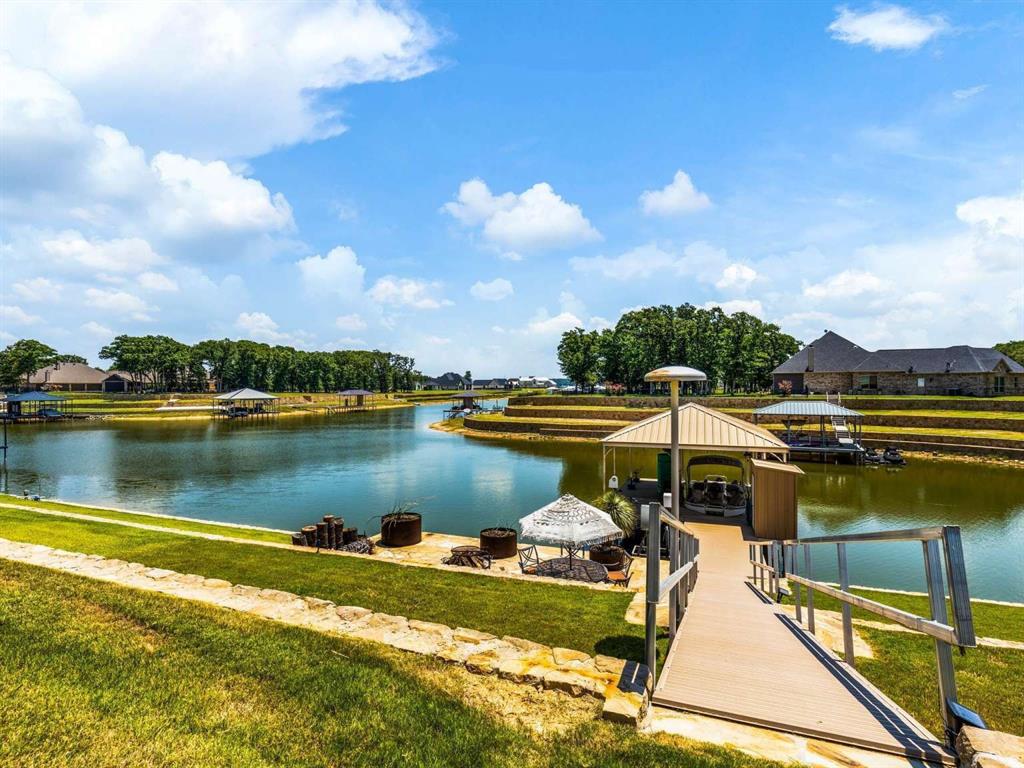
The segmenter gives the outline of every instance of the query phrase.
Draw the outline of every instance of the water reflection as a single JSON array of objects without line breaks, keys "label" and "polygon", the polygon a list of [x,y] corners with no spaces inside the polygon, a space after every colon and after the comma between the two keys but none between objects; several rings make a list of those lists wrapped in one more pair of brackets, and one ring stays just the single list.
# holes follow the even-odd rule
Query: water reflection
[{"label": "water reflection", "polygon": [[[601,492],[601,448],[590,443],[508,442],[462,438],[430,430],[427,425],[439,419],[442,405],[327,418],[298,418],[256,423],[209,421],[125,424],[84,423],[24,426],[12,429],[8,487],[17,494],[25,487],[46,496],[291,529],[329,512],[342,515],[351,524],[368,527],[395,502],[417,500],[427,528],[472,536],[483,526],[514,521],[566,491],[588,500]],[[963,527],[967,564],[974,595],[1024,601],[1024,471],[991,465],[915,461],[902,470],[808,464],[800,486],[802,536],[956,523]],[[850,547],[851,582],[911,589],[922,588],[920,545],[890,544]],[[652,453],[618,457],[620,476],[636,468],[649,475],[655,470]],[[834,579],[834,548],[821,548],[815,553],[816,575]]]}]

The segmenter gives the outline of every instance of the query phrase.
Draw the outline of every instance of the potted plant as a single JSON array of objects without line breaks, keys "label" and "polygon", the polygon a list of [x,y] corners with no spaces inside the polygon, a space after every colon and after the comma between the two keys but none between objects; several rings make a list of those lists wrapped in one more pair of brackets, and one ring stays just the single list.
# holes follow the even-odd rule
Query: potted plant
[{"label": "potted plant", "polygon": [[486,551],[495,559],[515,557],[518,553],[517,542],[517,531],[513,528],[501,525],[480,530],[479,541],[480,548]]},{"label": "potted plant", "polygon": [[[633,503],[621,493],[613,490],[607,492],[592,502],[594,506],[609,514],[614,524],[622,530],[627,537],[632,532],[637,524],[637,514]],[[595,545],[590,548],[589,555],[590,559],[606,566],[610,570],[618,570],[622,568],[626,549],[612,541]]]},{"label": "potted plant", "polygon": [[381,517],[381,530],[380,545],[392,547],[408,546],[422,542],[422,516],[418,513],[412,511],[414,504],[410,503],[396,504],[392,506],[392,510]]}]

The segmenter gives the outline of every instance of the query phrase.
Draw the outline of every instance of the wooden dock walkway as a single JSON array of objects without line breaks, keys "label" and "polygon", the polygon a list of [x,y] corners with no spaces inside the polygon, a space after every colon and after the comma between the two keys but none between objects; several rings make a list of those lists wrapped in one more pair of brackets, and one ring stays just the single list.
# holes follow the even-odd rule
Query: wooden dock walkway
[{"label": "wooden dock walkway", "polygon": [[952,754],[918,722],[825,647],[751,585],[748,549],[742,525],[702,522],[687,521],[687,526],[700,540],[700,574],[688,608],[662,670],[652,700],[659,705],[928,761],[954,764]]}]

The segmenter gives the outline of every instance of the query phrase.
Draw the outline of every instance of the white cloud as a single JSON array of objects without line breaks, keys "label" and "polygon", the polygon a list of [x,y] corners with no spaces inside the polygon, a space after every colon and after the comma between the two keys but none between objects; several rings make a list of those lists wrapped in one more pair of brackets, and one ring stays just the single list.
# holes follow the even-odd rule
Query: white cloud
[{"label": "white cloud", "polygon": [[308,335],[300,333],[294,335],[281,331],[278,324],[268,314],[261,312],[241,312],[235,322],[235,327],[247,338],[257,341],[273,344],[303,346]]},{"label": "white cloud", "polygon": [[135,320],[145,322],[153,319],[150,313],[153,309],[140,298],[123,290],[87,288],[85,292],[86,303],[92,308],[107,311],[118,315],[130,317]]},{"label": "white cloud", "polygon": [[440,283],[393,276],[386,276],[377,280],[367,295],[374,301],[381,304],[410,307],[416,309],[432,310],[451,305],[452,301],[436,297],[436,292],[441,288]]},{"label": "white cloud", "polygon": [[986,229],[992,233],[1024,240],[1024,196],[983,196],[970,199],[958,205],[956,211],[957,217],[968,224]]},{"label": "white cloud", "polygon": [[173,236],[191,237],[212,232],[270,232],[287,230],[293,227],[292,210],[281,193],[272,195],[260,181],[235,174],[222,160],[205,163],[182,155],[160,152],[152,159],[151,167],[164,194],[150,204],[150,214],[161,230]]},{"label": "white cloud", "polygon": [[758,277],[756,270],[742,263],[734,263],[727,266],[722,272],[721,278],[714,285],[720,289],[733,289],[742,291],[748,288]]},{"label": "white cloud", "polygon": [[506,279],[502,278],[497,278],[489,282],[477,281],[470,289],[470,294],[475,298],[485,301],[499,301],[511,296],[514,292],[512,283]]},{"label": "white cloud", "polygon": [[163,274],[155,272],[144,272],[138,276],[137,282],[142,289],[154,292],[176,292],[180,289],[178,283],[173,279]]},{"label": "white cloud", "polygon": [[77,231],[69,230],[42,242],[43,251],[59,266],[83,268],[88,270],[116,274],[142,272],[165,261],[161,256],[154,251],[146,240],[137,237],[106,240],[88,240]]},{"label": "white cloud", "polygon": [[34,277],[15,283],[12,287],[15,294],[24,300],[33,302],[44,301],[51,301],[59,298],[63,286],[43,277]]},{"label": "white cloud", "polygon": [[853,297],[883,291],[888,287],[888,283],[870,272],[858,270],[845,270],[817,284],[804,285],[803,295],[810,298],[819,299],[836,299]]},{"label": "white cloud", "polygon": [[579,205],[566,202],[546,183],[539,183],[520,194],[509,192],[495,196],[481,179],[477,178],[461,183],[456,200],[447,203],[441,208],[465,226],[482,226],[483,237],[490,243],[505,250],[505,258],[515,260],[508,251],[515,252],[573,247],[584,243],[601,239],[601,235],[584,216]]},{"label": "white cloud", "polygon": [[704,304],[704,309],[711,309],[715,307],[720,307],[727,315],[731,315],[737,312],[743,312],[761,318],[764,316],[764,311],[761,301],[757,300],[744,300],[738,299],[719,302],[720,301],[709,301]]},{"label": "white cloud", "polygon": [[354,296],[362,292],[365,269],[359,262],[356,253],[346,245],[333,248],[326,256],[313,255],[296,262],[307,290],[315,294],[327,294],[332,293],[344,296]]},{"label": "white cloud", "polygon": [[639,201],[643,211],[646,215],[664,217],[696,212],[710,208],[712,204],[708,196],[695,188],[688,174],[679,169],[669,184],[660,190],[647,190],[641,194]]},{"label": "white cloud", "polygon": [[514,262],[522,261],[523,256],[517,252],[513,251],[506,251],[499,254],[499,258],[503,260]]},{"label": "white cloud", "polygon": [[527,334],[549,337],[556,337],[567,331],[584,325],[580,318],[570,312],[563,311],[551,317],[546,311],[541,311],[528,324],[525,330]]},{"label": "white cloud", "polygon": [[890,5],[877,7],[869,11],[859,12],[840,6],[837,18],[828,26],[833,38],[852,45],[865,44],[877,51],[892,49],[901,50],[914,50],[949,28],[948,22],[940,15],[921,16],[901,6]]},{"label": "white cloud", "polygon": [[114,336],[114,332],[109,328],[95,321],[88,321],[80,326],[81,330],[90,336],[94,336],[100,338],[109,339]]},{"label": "white cloud", "polygon": [[595,273],[610,279],[627,281],[648,278],[655,276],[691,276],[703,282],[712,282],[727,266],[729,262],[725,251],[702,241],[697,241],[685,247],[681,254],[675,254],[653,243],[640,246],[615,257],[598,256],[594,257],[575,257],[569,260],[572,268],[578,272]]},{"label": "white cloud", "polygon": [[432,346],[442,346],[450,344],[452,340],[450,338],[433,335],[429,335],[424,337],[423,338],[423,342]]},{"label": "white cloud", "polygon": [[344,331],[358,331],[366,328],[367,324],[358,313],[337,316],[335,323],[336,327]]},{"label": "white cloud", "polygon": [[24,65],[49,72],[79,95],[89,112],[108,124],[123,126],[147,147],[182,151],[202,158],[255,156],[278,146],[337,135],[345,129],[339,111],[320,93],[359,83],[404,80],[424,74],[436,66],[429,53],[440,38],[423,17],[406,5],[362,0],[315,3],[251,3],[231,0],[223,2],[70,2],[48,5],[9,3],[0,4],[0,47]]},{"label": "white cloud", "polygon": [[12,305],[0,305],[0,319],[7,323],[11,323],[15,325],[30,325],[38,322],[42,319],[38,316],[27,313],[21,307]]},{"label": "white cloud", "polygon": [[600,316],[591,316],[588,321],[589,327],[596,330],[602,330],[615,327],[615,323],[612,321]]},{"label": "white cloud", "polygon": [[586,313],[586,307],[584,302],[573,293],[569,291],[561,291],[559,295],[559,305],[561,312],[581,316]]},{"label": "white cloud", "polygon": [[966,100],[978,95],[987,90],[988,86],[987,84],[981,84],[967,88],[954,90],[952,93],[953,97],[957,100]]}]

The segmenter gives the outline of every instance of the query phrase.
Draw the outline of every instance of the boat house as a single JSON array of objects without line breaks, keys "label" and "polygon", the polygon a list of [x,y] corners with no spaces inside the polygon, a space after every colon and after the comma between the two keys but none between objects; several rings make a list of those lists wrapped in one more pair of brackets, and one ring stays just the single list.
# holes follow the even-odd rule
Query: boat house
[{"label": "boat house", "polygon": [[[709,517],[747,517],[756,536],[768,538],[791,538],[797,535],[797,481],[804,471],[787,461],[791,449],[782,440],[761,427],[693,402],[687,402],[678,409],[682,505],[688,512]],[[638,505],[662,500],[663,494],[671,491],[671,411],[666,411],[623,428],[602,440],[604,486],[619,490]],[[656,478],[633,477],[633,450],[658,452]],[[623,469],[627,473],[622,480],[617,475],[621,451],[626,453]]]},{"label": "boat house", "polygon": [[244,388],[219,395],[215,398],[212,411],[214,417],[241,418],[265,418],[277,415],[279,398],[273,395],[249,388]]},{"label": "boat house", "polygon": [[1007,394],[1024,394],[1024,366],[998,350],[964,345],[941,348],[867,350],[831,331],[826,331],[824,335],[806,346],[772,371],[774,391],[781,394],[826,393],[904,395],[909,394],[995,396]]},{"label": "boat house", "polygon": [[4,401],[5,407],[4,418],[13,421],[45,421],[60,420],[71,417],[71,400],[41,391],[30,391],[24,393],[8,395]]},{"label": "boat house", "polygon": [[823,460],[830,455],[846,455],[857,459],[863,452],[862,442],[863,414],[835,403],[818,400],[787,400],[756,409],[753,414],[754,423],[782,424],[786,430],[781,436],[792,452],[820,456]]}]

